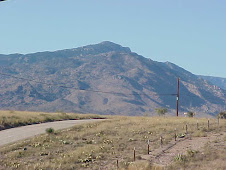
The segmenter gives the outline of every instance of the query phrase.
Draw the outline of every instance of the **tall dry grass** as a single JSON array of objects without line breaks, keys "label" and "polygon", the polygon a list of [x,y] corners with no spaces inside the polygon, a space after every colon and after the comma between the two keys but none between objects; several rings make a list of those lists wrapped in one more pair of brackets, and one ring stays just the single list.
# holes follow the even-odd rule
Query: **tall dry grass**
[{"label": "tall dry grass", "polygon": [[[35,137],[28,140],[11,145],[0,149],[0,165],[7,169],[67,169],[103,169],[108,170],[116,169],[116,161],[119,160],[119,169],[136,169],[140,167],[147,169],[152,166],[146,162],[140,162],[141,155],[147,154],[147,140],[150,140],[150,148],[153,150],[160,147],[159,137],[163,136],[163,145],[167,144],[169,141],[173,140],[176,127],[178,133],[185,134],[185,125],[188,124],[188,133],[193,134],[200,132],[201,135],[207,135],[213,131],[218,132],[225,130],[226,125],[226,121],[221,120],[219,127],[214,119],[210,119],[210,128],[207,130],[207,119],[164,117],[138,117],[108,116],[108,119],[97,123],[90,123],[76,126],[67,130],[61,131],[51,135],[47,134]],[[136,149],[136,158],[137,162],[133,163],[133,152],[134,146]],[[196,126],[198,119],[199,125],[199,129],[198,131]]]},{"label": "tall dry grass", "polygon": [[98,115],[90,114],[84,114],[66,113],[62,112],[54,113],[34,112],[22,111],[0,111],[0,130],[15,127],[32,124],[37,123],[41,123],[55,121],[61,120],[76,119],[82,119],[99,118],[103,118],[103,115],[102,117]]}]

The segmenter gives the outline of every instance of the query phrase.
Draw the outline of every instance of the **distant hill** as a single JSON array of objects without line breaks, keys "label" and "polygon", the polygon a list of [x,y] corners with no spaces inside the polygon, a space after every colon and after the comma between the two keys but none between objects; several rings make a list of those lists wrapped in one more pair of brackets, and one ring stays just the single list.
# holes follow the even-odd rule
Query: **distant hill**
[{"label": "distant hill", "polygon": [[217,86],[225,90],[226,90],[226,78],[217,77],[209,76],[198,76],[201,78],[208,81]]},{"label": "distant hill", "polygon": [[[226,91],[215,86],[195,75],[172,63],[166,62],[165,63],[154,61],[134,53],[130,49],[111,42],[102,42],[102,43],[71,49],[62,50],[51,52],[41,52],[23,55],[23,54],[0,55],[0,72],[28,79],[35,79],[35,82],[17,79],[4,75],[0,75],[0,109],[22,110],[43,111],[54,111],[77,112],[108,114],[133,115],[154,115],[154,108],[163,107],[168,107],[170,114],[175,114],[175,107],[176,97],[172,94],[176,94],[176,79],[180,76],[180,114],[188,110],[195,111],[200,116],[214,115],[220,110],[225,109],[226,103]],[[41,84],[36,81],[44,82]]]}]

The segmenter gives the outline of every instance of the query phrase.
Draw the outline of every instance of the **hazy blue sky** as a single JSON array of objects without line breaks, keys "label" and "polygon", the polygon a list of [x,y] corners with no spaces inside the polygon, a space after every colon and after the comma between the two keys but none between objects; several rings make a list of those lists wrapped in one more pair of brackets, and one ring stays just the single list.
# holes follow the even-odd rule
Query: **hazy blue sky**
[{"label": "hazy blue sky", "polygon": [[0,54],[19,53],[27,53],[47,50],[51,51],[59,49],[72,48],[90,44],[94,44],[106,40],[130,47],[132,51],[157,61],[170,61],[190,71],[195,74],[210,75],[226,77],[226,0],[220,0],[139,0],[9,0],[4,2],[0,2]]}]

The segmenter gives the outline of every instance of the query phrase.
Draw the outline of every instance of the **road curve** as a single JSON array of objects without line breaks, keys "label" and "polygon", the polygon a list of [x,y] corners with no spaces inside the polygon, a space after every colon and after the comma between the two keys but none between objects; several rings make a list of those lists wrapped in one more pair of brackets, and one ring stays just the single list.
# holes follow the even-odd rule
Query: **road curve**
[{"label": "road curve", "polygon": [[76,125],[98,121],[101,121],[101,119],[87,119],[83,120],[70,120],[51,122],[31,125],[14,128],[9,129],[0,131],[0,147],[7,144],[15,142],[19,140],[25,139],[37,135],[45,133],[46,128],[50,128],[51,127],[55,129],[53,130],[58,130],[68,128],[73,126]]}]

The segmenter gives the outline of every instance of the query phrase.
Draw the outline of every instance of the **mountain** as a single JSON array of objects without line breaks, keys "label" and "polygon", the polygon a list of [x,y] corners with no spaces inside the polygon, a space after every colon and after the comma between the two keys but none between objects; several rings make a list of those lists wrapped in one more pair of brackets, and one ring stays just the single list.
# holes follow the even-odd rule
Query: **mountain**
[{"label": "mountain", "polygon": [[179,114],[189,110],[196,112],[198,116],[203,116],[214,115],[219,111],[225,109],[226,103],[226,91],[211,84],[197,76],[170,62],[157,62],[134,53],[130,49],[111,42],[106,41],[101,43],[82,47],[51,52],[41,52],[23,55],[23,54],[0,55],[0,73],[8,74],[12,76],[0,75],[0,109],[43,111],[53,112],[57,111],[108,114],[131,115],[153,115],[155,108],[164,107],[169,108],[169,114],[175,115],[176,91],[176,79],[180,77],[180,89]]},{"label": "mountain", "polygon": [[206,80],[211,83],[225,90],[226,90],[226,78],[217,77],[209,76],[202,76],[200,75],[199,77],[205,80]]}]

